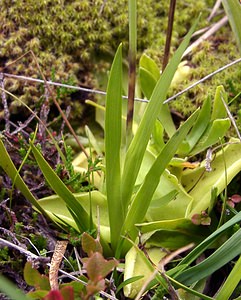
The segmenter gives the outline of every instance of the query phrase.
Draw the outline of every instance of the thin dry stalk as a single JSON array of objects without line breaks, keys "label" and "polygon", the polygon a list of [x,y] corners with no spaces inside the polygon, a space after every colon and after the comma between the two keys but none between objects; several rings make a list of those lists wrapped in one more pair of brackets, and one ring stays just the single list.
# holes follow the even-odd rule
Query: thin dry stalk
[{"label": "thin dry stalk", "polygon": [[[192,247],[193,249],[194,244],[190,244],[177,250],[169,254],[161,260],[156,269],[153,273],[147,280],[143,285],[141,290],[139,292],[135,299],[136,300],[142,299],[141,298],[146,289],[148,285],[156,276],[160,271],[160,273],[161,275],[167,283],[170,290],[171,291],[173,292],[173,288],[167,277],[165,275],[165,271],[164,266],[172,260],[177,256],[184,252],[190,250]],[[174,297],[176,296],[178,297],[175,290],[174,291],[175,293],[171,295]],[[180,299],[178,298],[171,298],[174,299]]]},{"label": "thin dry stalk", "polygon": [[222,0],[217,0],[208,18],[208,21],[212,21],[211,20],[215,15],[216,17],[216,15],[221,4]]},{"label": "thin dry stalk", "polygon": [[0,85],[2,89],[2,93],[1,91],[2,97],[2,101],[4,109],[5,128],[5,130],[8,134],[10,131],[10,115],[8,107],[6,94],[4,90],[4,77],[3,73],[0,73]]},{"label": "thin dry stalk", "polygon": [[187,48],[183,55],[184,58],[187,54],[188,54],[193,51],[193,49],[200,45],[203,41],[208,39],[211,36],[223,26],[228,22],[228,18],[229,17],[225,16],[223,18],[210,27],[210,29],[208,30],[199,38]]},{"label": "thin dry stalk", "polygon": [[168,17],[168,25],[166,37],[166,41],[165,45],[163,61],[162,68],[162,73],[167,66],[169,59],[171,44],[172,32],[173,30],[174,16],[176,4],[176,0],[170,0],[169,12]]}]

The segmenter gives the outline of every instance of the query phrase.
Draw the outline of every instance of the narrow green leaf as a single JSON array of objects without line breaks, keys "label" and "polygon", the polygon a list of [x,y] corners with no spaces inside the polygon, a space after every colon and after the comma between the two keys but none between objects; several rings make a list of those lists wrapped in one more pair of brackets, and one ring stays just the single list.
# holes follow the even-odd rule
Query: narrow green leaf
[{"label": "narrow green leaf", "polygon": [[128,101],[127,106],[126,137],[126,146],[128,147],[133,137],[133,128],[134,106],[134,102],[136,86],[136,64],[137,42],[137,0],[128,0],[129,30],[129,47],[128,60],[129,64],[128,77]]},{"label": "narrow green leaf", "polygon": [[103,154],[101,150],[97,140],[96,138],[88,126],[86,124],[85,129],[85,131],[90,143],[96,152],[98,154],[96,155],[103,156]]},{"label": "narrow green leaf", "polygon": [[42,213],[45,214],[45,212],[39,204],[37,200],[31,192],[19,174],[10,157],[6,150],[6,149],[1,139],[0,140],[0,154],[1,158],[0,161],[0,165],[13,182],[15,181],[15,186],[19,189],[26,199],[28,199],[32,205]]},{"label": "narrow green leaf", "polygon": [[134,276],[125,280],[119,285],[118,286],[116,291],[116,295],[119,291],[120,293],[120,290],[129,284],[133,283],[143,278],[144,276],[145,275],[140,275],[138,276]]},{"label": "narrow green leaf", "polygon": [[196,259],[216,240],[226,231],[230,228],[237,223],[239,223],[241,220],[241,212],[240,212],[228,221],[218,229],[210,235],[201,243],[196,247],[185,257],[182,260],[178,266],[184,266],[185,268],[189,265]]},{"label": "narrow green leaf", "polygon": [[115,249],[119,239],[120,231],[124,218],[124,213],[121,198],[121,163],[120,159],[121,147],[122,119],[122,45],[120,45],[116,53],[111,70],[107,89],[105,121],[105,149],[106,171],[106,188],[110,223],[111,235],[111,243],[114,249]]},{"label": "narrow green leaf", "polygon": [[[151,69],[146,69],[142,67],[140,69],[140,81],[142,90],[144,94],[147,99],[150,99],[157,82],[160,77],[160,70],[159,72],[159,76],[158,78],[154,69],[154,73],[155,72],[153,75],[153,69],[151,65]],[[165,129],[169,137],[173,135],[176,130],[170,111],[168,106],[167,104],[163,106],[158,117],[160,121]]]},{"label": "narrow green leaf", "polygon": [[[199,299],[206,300],[216,300],[213,298],[208,296],[201,293],[195,289],[193,288],[191,289],[172,278],[168,276],[167,278],[175,285],[185,291],[187,292],[181,294],[179,290],[178,292],[180,299],[189,300],[201,300]],[[203,283],[202,284],[203,286],[202,291],[205,286],[205,282]],[[192,296],[195,295],[194,297]],[[197,284],[199,284],[198,282]]]},{"label": "narrow green leaf", "polygon": [[240,24],[241,16],[241,6],[239,0],[222,0],[223,5],[227,15],[233,31],[236,39],[237,44],[241,54],[241,28]]},{"label": "narrow green leaf", "polygon": [[[176,279],[186,285],[189,285],[206,277],[210,275],[230,261],[234,258],[241,253],[241,245],[240,241],[241,235],[241,229],[240,229],[235,233],[211,255],[203,261],[197,265],[192,267],[187,270],[182,272]],[[227,299],[226,297],[221,299]]]},{"label": "narrow green leaf", "polygon": [[230,297],[234,291],[241,279],[241,271],[240,273],[241,265],[241,255],[233,268],[225,282],[219,291],[215,298],[217,300],[230,299]]},{"label": "narrow green leaf", "polygon": [[122,232],[123,235],[127,234],[129,236],[134,240],[137,235],[137,231],[134,224],[142,222],[149,206],[154,193],[158,185],[161,176],[170,160],[173,158],[178,147],[185,137],[195,121],[200,110],[197,110],[178,130],[168,142],[164,147],[159,155],[151,167],[145,178],[143,183],[137,193],[132,202],[127,215]]},{"label": "narrow green leaf", "polygon": [[197,20],[194,25],[189,32],[175,53],[172,59],[161,76],[157,83],[147,107],[144,114],[139,127],[128,149],[124,165],[122,185],[122,195],[124,211],[126,213],[131,197],[136,179],[139,171],[144,154],[152,132],[154,127],[155,122],[162,109],[162,105],[166,97],[167,92],[179,63],[185,50],[189,43],[192,34],[195,28]]},{"label": "narrow green leaf", "polygon": [[34,146],[32,142],[30,142],[30,144],[32,151],[39,166],[46,180],[54,191],[58,195],[64,200],[66,204],[77,216],[81,225],[81,228],[78,228],[82,231],[86,231],[91,230],[90,225],[90,219],[88,214],[87,213],[79,203],[74,196],[57,175],[53,169],[50,166],[36,147]]},{"label": "narrow green leaf", "polygon": [[[241,212],[240,212],[228,221],[218,229],[207,237],[207,238],[192,250],[188,255],[184,257],[178,265],[172,269],[169,270],[165,273],[169,276],[175,279],[176,279],[178,275],[182,275],[183,271],[193,262],[209,247],[223,235],[228,229],[232,228],[235,224],[240,222],[241,220]],[[152,285],[152,286],[156,284],[158,282],[154,281]]]}]

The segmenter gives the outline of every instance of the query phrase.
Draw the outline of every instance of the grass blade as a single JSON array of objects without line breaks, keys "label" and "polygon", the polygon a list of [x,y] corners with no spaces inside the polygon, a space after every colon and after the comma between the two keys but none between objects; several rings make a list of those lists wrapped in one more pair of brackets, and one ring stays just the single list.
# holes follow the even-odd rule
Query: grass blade
[{"label": "grass blade", "polygon": [[194,249],[185,257],[183,259],[179,265],[177,266],[183,265],[187,266],[189,265],[196,259],[218,238],[230,228],[237,223],[239,223],[241,220],[241,212],[240,212],[224,224],[218,229],[210,235],[201,243]]},{"label": "grass blade", "polygon": [[80,231],[87,231],[91,230],[90,225],[91,224],[89,216],[87,213],[79,203],[74,196],[61,180],[56,174],[55,172],[47,162],[42,155],[38,149],[34,146],[32,142],[30,142],[31,149],[38,164],[46,180],[57,195],[59,195],[65,202],[68,207],[73,211],[74,211],[78,218],[81,225]]},{"label": "grass blade", "polygon": [[120,157],[121,145],[122,123],[122,45],[120,45],[116,53],[110,73],[110,76],[107,89],[105,120],[105,149],[106,171],[106,188],[108,205],[111,234],[111,243],[114,249],[115,248],[119,239],[120,230],[124,219],[124,215],[121,198],[121,166]]},{"label": "grass blade", "polygon": [[229,299],[230,299],[231,294],[233,293],[236,287],[240,281],[241,279],[241,271],[240,273],[241,265],[241,255],[233,268],[224,284],[219,291],[215,298],[216,300]]},{"label": "grass blade", "polygon": [[[206,259],[197,265],[192,267],[187,270],[182,272],[176,279],[185,285],[189,285],[206,277],[210,275],[230,261],[234,258],[241,253],[241,245],[240,241],[241,235],[241,229],[240,229],[235,233],[221,246],[211,255]],[[226,297],[221,299],[227,299]]]}]

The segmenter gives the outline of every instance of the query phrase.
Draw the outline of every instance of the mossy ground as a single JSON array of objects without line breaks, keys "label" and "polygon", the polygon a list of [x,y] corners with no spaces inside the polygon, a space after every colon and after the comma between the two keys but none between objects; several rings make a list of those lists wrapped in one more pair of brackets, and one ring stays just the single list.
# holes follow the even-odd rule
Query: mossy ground
[{"label": "mossy ground", "polygon": [[[0,15],[0,47],[0,62],[2,67],[12,62],[28,51],[33,50],[44,73],[48,79],[92,87],[103,87],[100,82],[106,82],[95,76],[96,72],[105,77],[118,44],[122,41],[126,59],[128,50],[128,9],[127,0],[109,1],[96,0],[92,1],[36,1],[32,0],[24,1],[11,1],[3,0]],[[223,29],[219,30],[209,41],[203,43],[188,58],[188,62],[191,67],[190,75],[174,89],[170,91],[170,95],[181,89],[234,59],[239,56],[231,30],[227,24]],[[138,2],[138,58],[144,51],[154,58],[161,68],[167,25],[168,1],[147,0]],[[213,94],[216,85],[224,84],[226,89],[232,93],[239,88],[240,68],[235,67],[222,73],[203,85],[199,86],[172,103],[171,107],[186,116],[202,103],[208,93]],[[202,13],[199,24],[198,29],[210,25],[207,18],[215,1],[206,0],[177,1],[171,51],[175,51],[181,40],[190,28],[197,16]],[[6,88],[31,107],[35,106],[42,95],[40,86],[33,83],[20,82],[14,79],[6,78],[5,83]],[[4,70],[5,72],[37,78],[40,74],[32,57],[28,55]],[[59,100],[63,108],[70,104],[73,108],[73,119],[80,120],[83,106],[79,105],[86,95],[76,94],[73,102],[70,97],[64,96]],[[11,101],[10,110],[11,114],[18,114],[20,108],[18,101]]]}]

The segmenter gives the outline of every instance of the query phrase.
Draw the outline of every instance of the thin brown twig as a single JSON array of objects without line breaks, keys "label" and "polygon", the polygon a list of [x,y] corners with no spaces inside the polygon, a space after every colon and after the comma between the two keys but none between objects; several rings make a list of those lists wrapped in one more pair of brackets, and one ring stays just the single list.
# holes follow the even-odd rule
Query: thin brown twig
[{"label": "thin brown twig", "polygon": [[228,18],[229,17],[225,16],[213,25],[200,37],[187,48],[184,53],[182,57],[184,57],[190,53],[195,48],[199,45],[205,40],[206,40],[211,36],[223,26],[228,22]]},{"label": "thin brown twig", "polygon": [[4,111],[5,127],[5,131],[9,133],[10,131],[10,115],[8,107],[6,94],[4,90],[4,77],[3,73],[0,73],[0,85],[2,89],[2,93],[1,91],[2,96],[2,100]]}]

